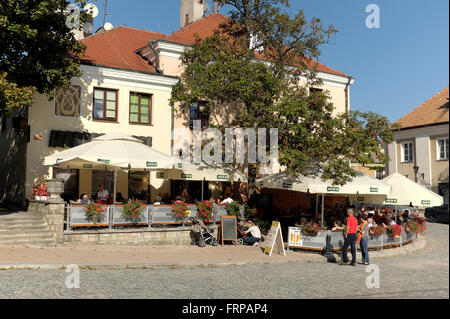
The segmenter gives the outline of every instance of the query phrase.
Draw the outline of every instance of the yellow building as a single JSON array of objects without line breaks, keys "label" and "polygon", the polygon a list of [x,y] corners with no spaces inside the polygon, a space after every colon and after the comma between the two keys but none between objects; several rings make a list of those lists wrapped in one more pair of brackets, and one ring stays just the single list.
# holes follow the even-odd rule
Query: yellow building
[{"label": "yellow building", "polygon": [[[94,135],[115,132],[119,132],[138,137],[154,148],[170,156],[172,149],[171,133],[174,128],[188,127],[191,120],[197,119],[195,109],[179,117],[173,117],[169,99],[171,95],[171,87],[177,83],[182,71],[180,64],[181,54],[195,42],[195,34],[203,38],[212,34],[228,17],[215,12],[203,17],[203,4],[195,0],[181,0],[180,13],[181,29],[169,35],[130,28],[122,26],[90,36],[81,40],[87,47],[85,56],[81,62],[82,77],[72,79],[72,87],[57,90],[56,98],[50,101],[44,96],[36,94],[34,105],[29,109],[30,141],[27,152],[26,195],[30,197],[32,187],[39,178],[64,177],[67,196],[78,196],[83,193],[95,195],[101,183],[111,192],[112,188],[112,177],[110,172],[101,171],[52,169],[42,165],[44,157],[62,149],[75,146],[90,140]],[[318,70],[318,77],[323,80],[323,86],[315,89],[328,90],[337,112],[343,112],[350,109],[350,86],[354,81],[351,77],[317,62],[313,61]],[[127,199],[129,186],[132,193],[151,191],[152,200],[159,193],[171,193],[170,182],[156,178],[156,173],[128,175],[122,172],[118,177],[118,191]]]},{"label": "yellow building", "polygon": [[388,166],[388,173],[389,175],[397,172],[419,183],[424,185],[444,197],[444,202],[448,204],[449,192],[449,88],[448,86],[425,102],[404,116],[396,122],[401,128],[395,132],[395,141],[388,146],[388,155],[390,159]]}]

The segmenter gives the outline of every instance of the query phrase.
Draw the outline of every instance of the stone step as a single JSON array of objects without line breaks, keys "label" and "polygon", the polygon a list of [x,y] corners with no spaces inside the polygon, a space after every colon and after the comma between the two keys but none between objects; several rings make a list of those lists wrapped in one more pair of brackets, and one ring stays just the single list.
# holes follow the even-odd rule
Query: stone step
[{"label": "stone step", "polygon": [[21,239],[17,240],[13,239],[12,240],[4,241],[0,241],[0,246],[16,246],[20,245],[31,246],[56,246],[56,242],[52,239],[48,239],[32,240],[24,239],[26,240]]},{"label": "stone step", "polygon": [[47,221],[44,219],[40,219],[42,220],[30,221],[10,221],[6,222],[0,221],[0,228],[3,227],[17,227],[24,226],[22,227],[31,226],[38,226],[47,225]]},{"label": "stone step", "polygon": [[28,233],[22,232],[6,234],[0,234],[0,242],[10,239],[42,239],[53,238],[51,232],[47,231],[42,231],[38,232],[32,232]]},{"label": "stone step", "polygon": [[43,234],[50,233],[48,227],[43,227],[39,228],[28,228],[26,229],[22,228],[4,229],[0,229],[0,237],[6,235],[14,235],[23,234],[28,236],[29,235],[39,235]]}]

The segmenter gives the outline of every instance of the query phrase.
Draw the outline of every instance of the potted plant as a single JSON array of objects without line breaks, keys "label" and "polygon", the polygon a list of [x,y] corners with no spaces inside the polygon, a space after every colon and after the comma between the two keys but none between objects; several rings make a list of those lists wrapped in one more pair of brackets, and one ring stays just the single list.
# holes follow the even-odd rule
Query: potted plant
[{"label": "potted plant", "polygon": [[46,182],[38,181],[36,183],[32,189],[32,195],[34,195],[35,199],[44,201],[47,200],[48,196],[50,195],[47,191],[47,184]]},{"label": "potted plant", "polygon": [[122,215],[127,218],[131,219],[135,221],[139,219],[140,219],[144,205],[143,205],[142,201],[138,200],[129,200],[124,206],[122,210]]},{"label": "potted plant", "polygon": [[392,225],[387,228],[387,231],[391,237],[391,238],[395,239],[400,237],[402,232],[402,227],[399,225]]},{"label": "potted plant", "polygon": [[187,208],[187,204],[182,201],[176,201],[172,206],[173,215],[182,221],[184,226],[184,221],[187,216],[188,218],[189,213]]},{"label": "potted plant", "polygon": [[246,204],[245,206],[244,204],[244,215],[246,219],[254,219],[257,215],[258,213],[256,208],[252,208]]},{"label": "potted plant", "polygon": [[317,236],[317,235],[319,231],[319,226],[317,223],[309,222],[311,223],[306,223],[306,224],[302,226],[302,233],[306,236],[310,236],[312,237]]},{"label": "potted plant", "polygon": [[205,200],[205,201],[196,203],[198,210],[199,217],[204,221],[202,222],[211,221],[213,218],[213,203],[214,202]]},{"label": "potted plant", "polygon": [[85,216],[93,222],[94,226],[96,226],[98,222],[102,220],[104,213],[104,209],[101,203],[97,202],[92,202],[85,206]]},{"label": "potted plant", "polygon": [[386,228],[380,225],[375,225],[377,226],[373,226],[369,229],[369,233],[374,236],[380,236],[386,233]]},{"label": "potted plant", "polygon": [[425,220],[422,218],[417,217],[417,218],[410,219],[406,224],[405,227],[406,231],[409,231],[415,234],[422,234],[426,228]]},{"label": "potted plant", "polygon": [[240,217],[240,207],[238,203],[237,202],[233,202],[229,204],[228,203],[226,207],[228,216],[235,216]]}]

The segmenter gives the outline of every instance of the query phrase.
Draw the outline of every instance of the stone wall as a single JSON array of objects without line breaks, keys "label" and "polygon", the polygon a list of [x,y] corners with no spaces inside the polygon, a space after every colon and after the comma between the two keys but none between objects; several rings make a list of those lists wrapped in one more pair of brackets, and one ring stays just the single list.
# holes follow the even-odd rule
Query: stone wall
[{"label": "stone wall", "polygon": [[28,212],[34,215],[41,216],[45,217],[50,230],[56,243],[62,243],[64,240],[64,216],[65,208],[64,210],[65,203],[60,201],[40,201],[30,200]]}]

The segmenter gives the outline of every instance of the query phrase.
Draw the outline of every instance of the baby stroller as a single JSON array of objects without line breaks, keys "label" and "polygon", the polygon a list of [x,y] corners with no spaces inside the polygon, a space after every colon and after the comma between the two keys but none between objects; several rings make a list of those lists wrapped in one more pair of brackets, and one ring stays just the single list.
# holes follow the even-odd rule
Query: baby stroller
[{"label": "baby stroller", "polygon": [[247,235],[243,232],[249,229],[247,228],[249,227],[244,226],[239,223],[237,224],[238,238],[238,245],[242,245],[244,244],[244,240],[246,236]]},{"label": "baby stroller", "polygon": [[189,218],[189,219],[193,224],[194,225],[191,231],[193,235],[193,237],[191,243],[193,245],[197,245],[200,247],[205,247],[207,243],[213,246],[218,246],[218,242],[216,238],[214,238],[212,234],[213,234],[214,230],[210,227],[205,226],[204,222],[194,217]]}]

